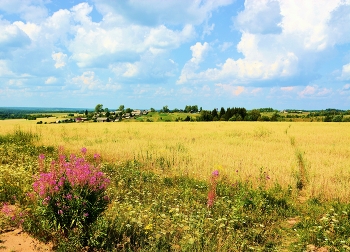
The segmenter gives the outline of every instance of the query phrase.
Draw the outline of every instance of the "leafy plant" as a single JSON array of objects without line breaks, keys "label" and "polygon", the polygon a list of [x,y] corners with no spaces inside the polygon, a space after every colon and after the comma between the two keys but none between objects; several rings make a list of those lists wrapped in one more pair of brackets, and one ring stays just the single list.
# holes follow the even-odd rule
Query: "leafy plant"
[{"label": "leafy plant", "polygon": [[33,186],[33,192],[28,195],[32,198],[33,208],[32,219],[36,220],[41,224],[30,226],[34,223],[28,223],[27,227],[38,234],[50,232],[53,234],[58,234],[59,239],[54,239],[59,246],[63,246],[63,242],[76,240],[75,244],[70,244],[73,248],[81,245],[85,245],[88,239],[87,235],[91,224],[95,222],[99,215],[106,209],[109,202],[109,198],[106,194],[106,189],[109,184],[109,180],[104,173],[100,170],[98,154],[94,154],[95,164],[90,163],[85,159],[87,148],[82,148],[82,156],[78,157],[72,154],[67,161],[62,153],[63,151],[61,147],[58,161],[52,161],[49,172],[45,172],[44,161],[45,156],[42,153],[39,157],[39,170],[41,173],[37,176]]}]

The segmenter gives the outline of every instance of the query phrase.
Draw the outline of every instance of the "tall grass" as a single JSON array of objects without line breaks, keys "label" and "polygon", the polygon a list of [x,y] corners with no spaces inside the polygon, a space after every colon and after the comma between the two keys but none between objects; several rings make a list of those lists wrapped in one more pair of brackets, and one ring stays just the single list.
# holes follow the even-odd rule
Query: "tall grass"
[{"label": "tall grass", "polygon": [[[6,140],[0,143],[1,152],[0,177],[0,232],[7,223],[2,222],[7,215],[10,225],[13,217],[21,216],[21,210],[26,211],[28,203],[25,196],[33,184],[33,174],[39,172],[38,159],[39,153],[44,153],[48,162],[58,159],[53,153],[57,147],[48,147],[48,138],[57,146],[65,142],[67,152],[88,140],[102,138],[106,141],[94,144],[95,150],[88,148],[93,154],[99,148],[103,149],[101,170],[112,180],[107,192],[111,203],[106,210],[83,236],[84,240],[72,229],[74,235],[66,240],[62,239],[57,249],[63,251],[73,251],[77,248],[95,251],[297,251],[316,251],[317,249],[327,251],[347,251],[350,247],[350,204],[339,201],[341,193],[345,193],[346,188],[335,187],[341,189],[337,194],[321,194],[321,191],[315,191],[316,179],[314,152],[325,150],[326,145],[319,149],[306,141],[314,138],[304,135],[298,124],[293,124],[286,133],[284,124],[257,123],[247,124],[181,124],[156,124],[149,128],[140,123],[136,123],[131,127],[121,124],[87,124],[82,127],[78,125],[46,125],[38,130],[42,136],[30,141],[23,141],[15,135],[26,135],[25,131],[19,134],[6,135],[5,139],[17,139],[18,141]],[[120,140],[119,144],[132,154],[129,161],[117,160],[113,148],[113,137],[119,136],[132,137],[127,141]],[[298,193],[296,173],[305,173],[307,182],[301,190],[309,197],[303,202],[297,200]],[[41,234],[36,229],[40,219],[32,220],[29,214],[23,228],[34,234]],[[276,160],[276,156],[289,154],[289,169],[274,168],[264,159],[271,158],[271,164],[283,164],[286,159]],[[187,170],[177,169],[176,165],[182,163],[175,158],[189,155]],[[328,129],[321,127],[323,133],[336,139],[340,136],[334,133],[334,125]],[[135,146],[143,146],[149,152],[142,158]],[[148,133],[156,139],[146,138],[145,127],[147,130],[156,129],[156,133]],[[330,169],[323,166],[323,175],[326,180],[330,173]],[[282,173],[292,183],[285,183],[277,175]],[[236,154],[230,159],[233,165],[225,162],[232,150]],[[343,152],[334,147],[329,157]],[[215,166],[210,169],[205,162],[215,160]],[[152,147],[147,149],[143,138],[147,139]],[[295,143],[291,144],[289,134],[295,137]],[[174,130],[183,127],[181,133],[174,134]],[[206,142],[213,145],[218,142],[216,146],[200,146]],[[319,137],[324,145],[329,139]],[[175,160],[173,165],[169,160],[172,156]],[[273,149],[261,149],[256,148],[263,146]],[[213,154],[209,150],[222,150]],[[320,129],[314,128],[313,132],[317,134]],[[204,154],[196,159],[194,154]],[[328,195],[334,199],[326,201]],[[12,211],[13,203],[17,212]],[[200,169],[197,162],[205,168]],[[192,131],[201,128],[200,132]],[[89,132],[81,132],[82,128]],[[235,159],[239,160],[235,167]],[[196,146],[200,150],[193,150]]]},{"label": "tall grass", "polygon": [[[313,197],[320,197],[328,199],[335,198],[342,200],[350,200],[350,191],[343,189],[350,186],[350,181],[346,179],[349,175],[350,131],[347,123],[327,123],[237,122],[198,122],[108,123],[96,123],[41,125],[30,124],[26,123],[19,124],[23,131],[27,129],[41,136],[38,144],[48,146],[53,144],[65,146],[67,152],[74,151],[77,146],[86,146],[90,150],[101,154],[107,162],[136,160],[144,165],[145,169],[168,175],[186,175],[203,180],[209,176],[213,169],[220,167],[223,175],[233,182],[238,181],[251,181],[255,186],[259,186],[259,176],[261,167],[271,177],[269,186],[273,186],[276,182],[284,188],[295,187],[298,179],[295,175],[300,168],[296,155],[296,149],[303,151],[303,157],[307,162],[308,181],[307,194]],[[0,130],[7,132],[10,126],[7,121],[8,125],[0,125]],[[12,127],[20,122],[16,121]]]}]

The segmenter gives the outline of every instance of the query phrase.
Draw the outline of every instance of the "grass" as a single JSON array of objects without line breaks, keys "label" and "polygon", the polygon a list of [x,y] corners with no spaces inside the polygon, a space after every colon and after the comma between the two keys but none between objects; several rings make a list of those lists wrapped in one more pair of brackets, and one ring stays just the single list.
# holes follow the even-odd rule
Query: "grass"
[{"label": "grass", "polygon": [[[90,232],[88,245],[91,250],[114,251],[274,251],[304,251],[311,247],[328,249],[330,251],[347,251],[350,247],[348,235],[350,231],[350,205],[335,198],[329,199],[310,196],[305,202],[299,202],[295,183],[285,187],[270,178],[274,173],[260,166],[255,176],[247,179],[234,170],[236,180],[232,180],[223,167],[218,167],[220,173],[217,185],[215,202],[212,208],[207,208],[207,200],[210,173],[200,179],[190,174],[185,174],[149,169],[147,163],[138,161],[136,157],[126,161],[110,161],[102,155],[104,171],[113,182],[108,191],[111,203],[105,213],[97,221]],[[0,142],[0,148],[6,152],[1,151],[0,178],[1,202],[10,202],[25,210],[26,206],[25,192],[30,190],[32,183],[32,174],[37,172],[37,158],[40,153],[45,153],[48,162],[55,158],[55,147],[41,145],[45,134],[38,135],[31,133],[29,138],[25,131],[20,130],[6,135],[2,135],[0,139],[16,139]],[[295,145],[291,145],[288,135],[299,136],[295,133],[294,124],[289,128],[287,137],[284,124],[281,132],[292,154],[297,170],[301,162],[307,167],[310,177],[310,158],[296,150],[305,150],[305,145],[296,136]],[[268,126],[261,124],[251,133],[257,141],[261,139],[266,140],[274,134]],[[76,251],[80,241],[73,237],[56,248],[62,251]],[[28,218],[23,227],[29,232],[35,235],[36,231]],[[180,152],[187,151],[186,146],[178,145],[176,149]],[[11,225],[10,221],[5,223],[1,222],[1,226]],[[287,224],[290,219],[298,220],[291,224]],[[311,186],[312,180],[308,180],[307,188]]]},{"label": "grass", "polygon": [[242,181],[248,180],[257,186],[259,174],[261,168],[268,172],[271,178],[269,186],[278,183],[284,188],[291,186],[295,188],[298,179],[296,175],[300,170],[299,160],[296,154],[297,149],[303,153],[303,158],[307,163],[308,186],[306,193],[309,197],[320,197],[330,199],[338,198],[343,201],[350,200],[350,191],[344,189],[350,186],[350,181],[346,178],[350,175],[349,166],[350,140],[348,123],[308,123],[258,122],[194,122],[112,123],[57,124],[37,125],[33,122],[23,121],[13,121],[12,125],[8,120],[0,123],[0,133],[12,133],[14,128],[19,127],[24,130],[40,136],[37,145],[50,146],[53,142],[56,146],[63,145],[68,152],[75,151],[77,147],[86,147],[93,152],[100,153],[107,162],[135,160],[143,164],[144,168],[160,174],[173,175],[185,175],[202,180],[206,179],[213,169],[220,167],[221,172],[233,182],[238,179]]}]

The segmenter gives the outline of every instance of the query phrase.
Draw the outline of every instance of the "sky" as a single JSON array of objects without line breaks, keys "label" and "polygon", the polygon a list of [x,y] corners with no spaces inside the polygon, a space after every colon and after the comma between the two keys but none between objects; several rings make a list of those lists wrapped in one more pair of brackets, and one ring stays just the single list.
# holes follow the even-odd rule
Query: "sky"
[{"label": "sky", "polygon": [[271,107],[275,109],[350,109],[350,0],[165,0],[0,0],[0,107],[36,107],[93,108],[100,103],[105,108],[117,108],[121,105],[135,109],[160,109],[167,105],[169,109],[184,109],[186,105],[196,105],[205,109],[236,107],[244,107],[248,109]]}]

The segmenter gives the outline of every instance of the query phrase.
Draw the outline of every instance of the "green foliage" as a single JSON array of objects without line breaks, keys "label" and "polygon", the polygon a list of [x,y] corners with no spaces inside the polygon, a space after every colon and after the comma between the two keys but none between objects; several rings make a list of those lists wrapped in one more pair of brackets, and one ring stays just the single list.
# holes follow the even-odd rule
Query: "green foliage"
[{"label": "green foliage", "polygon": [[[25,223],[28,231],[43,234],[47,233],[48,238],[52,232],[58,234],[51,238],[58,246],[76,240],[74,244],[70,244],[69,247],[79,249],[87,245],[89,229],[99,216],[107,207],[109,199],[105,192],[106,188],[109,183],[109,179],[100,171],[99,167],[89,163],[85,158],[86,148],[82,148],[83,157],[70,156],[69,161],[59,152],[59,161],[51,163],[49,172],[42,172],[46,170],[44,164],[44,154],[39,155],[39,169],[41,172],[37,177],[33,185],[34,192],[29,195],[31,199],[29,224]],[[38,223],[33,231],[31,224],[33,219]],[[95,154],[95,158],[99,159],[99,155]]]},{"label": "green foliage", "polygon": [[104,111],[103,110],[103,105],[102,104],[98,104],[95,106],[95,110],[93,110],[97,113]]},{"label": "green foliage", "polygon": [[[213,189],[207,181],[199,180],[185,176],[166,176],[168,165],[166,158],[159,157],[156,164],[159,174],[143,169],[136,160],[121,164],[101,164],[102,172],[111,179],[111,184],[106,192],[110,199],[110,204],[102,210],[90,221],[85,221],[82,214],[85,210],[72,211],[88,204],[80,196],[72,203],[66,193],[72,188],[69,184],[64,184],[64,192],[57,194],[50,211],[54,217],[48,218],[47,206],[42,197],[32,206],[25,193],[31,190],[34,175],[38,172],[38,154],[45,153],[45,166],[49,166],[52,160],[58,160],[54,147],[35,146],[37,135],[19,129],[11,134],[0,136],[0,201],[2,209],[7,205],[14,204],[20,209],[15,213],[28,212],[22,228],[44,241],[55,240],[57,251],[234,251],[306,251],[310,245],[326,248],[330,251],[347,251],[350,247],[350,203],[324,202],[317,198],[313,198],[302,204],[297,201],[293,192],[295,185],[283,190],[278,184],[271,184],[270,175],[261,168],[258,188],[253,188],[250,181],[243,181],[238,178],[230,182],[223,174],[217,177],[212,207],[208,207],[208,192]],[[299,167],[297,174],[301,180],[307,181],[307,164],[303,152],[296,150],[295,157]],[[67,219],[57,220],[60,216],[54,203],[69,206],[72,210]],[[258,127],[254,133],[257,138],[267,137],[273,133]],[[10,223],[11,219],[0,218],[0,228],[4,230],[6,225],[16,225],[20,222]],[[290,217],[297,218],[295,224],[286,227],[286,222]],[[291,136],[291,144],[295,146],[295,140]],[[72,228],[65,231],[64,226]],[[285,242],[291,238],[290,244]]]},{"label": "green foliage", "polygon": [[219,179],[217,185],[215,202],[211,208],[207,209],[207,197],[209,188],[207,183],[187,177],[164,177],[141,169],[137,162],[130,162],[124,165],[117,167],[110,165],[105,166],[104,170],[112,180],[114,185],[110,187],[110,193],[112,204],[110,208],[106,213],[99,237],[101,248],[107,250],[119,249],[123,250],[160,251],[176,250],[183,251],[209,251],[220,250],[224,251],[256,249],[267,249],[276,248],[280,242],[274,224],[292,213],[293,209],[284,197],[280,188],[268,190],[254,190],[247,184],[238,182],[233,186]]}]

